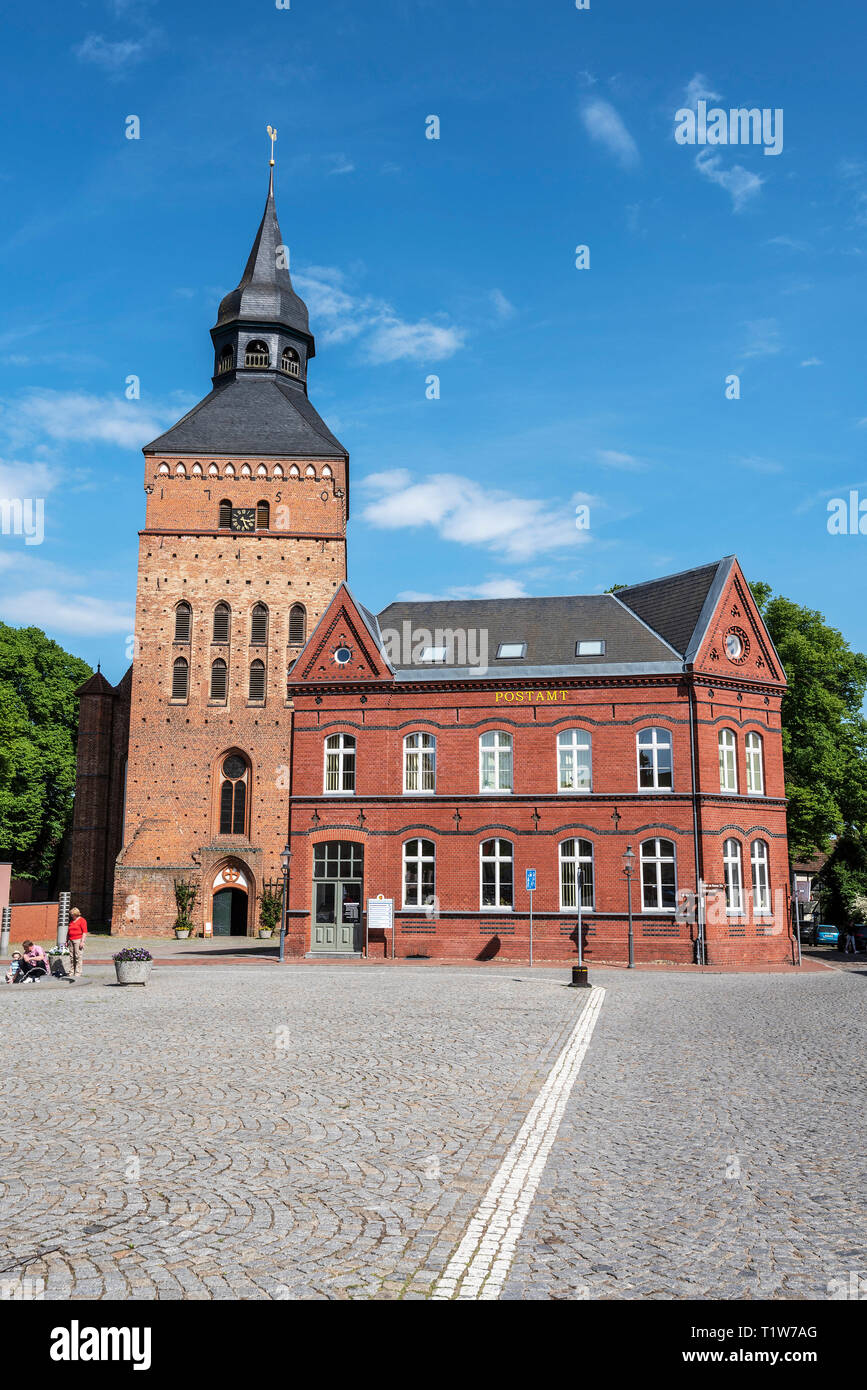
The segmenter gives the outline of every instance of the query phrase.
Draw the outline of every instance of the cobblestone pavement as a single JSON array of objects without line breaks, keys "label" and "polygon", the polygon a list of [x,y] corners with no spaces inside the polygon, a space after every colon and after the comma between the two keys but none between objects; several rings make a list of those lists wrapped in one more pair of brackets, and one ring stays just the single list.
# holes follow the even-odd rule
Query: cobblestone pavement
[{"label": "cobblestone pavement", "polygon": [[[87,966],[84,984],[0,987],[5,1105],[0,1127],[0,1290],[15,1278],[43,1281],[46,1298],[428,1298],[578,1022],[586,993],[566,989],[566,970],[224,966],[219,969],[154,968],[148,988],[117,988],[110,968]],[[506,1298],[825,1297],[828,1279],[866,1268],[860,1207],[861,1045],[866,974],[845,970],[798,976],[700,976],[600,970],[593,975],[607,992],[501,1295]]]}]

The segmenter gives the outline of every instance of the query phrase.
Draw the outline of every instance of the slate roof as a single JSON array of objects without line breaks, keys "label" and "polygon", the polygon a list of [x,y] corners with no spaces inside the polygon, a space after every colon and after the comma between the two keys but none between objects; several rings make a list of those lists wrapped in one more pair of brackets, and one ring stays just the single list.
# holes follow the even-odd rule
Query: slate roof
[{"label": "slate roof", "polygon": [[[671,647],[611,595],[490,599],[394,602],[377,615],[381,633],[403,633],[403,623],[410,623],[410,630],[426,630],[434,643],[436,630],[486,633],[487,639],[487,672],[513,679],[543,671],[546,675],[590,673],[602,676],[620,673],[678,671],[683,667]],[[457,671],[477,676],[482,674],[477,666],[457,666],[457,647],[443,664],[407,660],[413,653],[402,650],[394,661],[399,679],[453,679]],[[576,656],[576,643],[583,639],[604,639],[605,650],[602,656]],[[496,658],[500,643],[526,642],[526,654],[522,660]]]},{"label": "slate roof", "polygon": [[302,386],[270,374],[248,374],[244,373],[219,385],[167,432],[145,446],[144,453],[220,454],[310,458],[346,459],[347,453],[311,404]]},{"label": "slate roof", "polygon": [[293,288],[288,268],[278,264],[278,248],[284,245],[276,212],[273,190],[269,189],[263,216],[239,285],[224,297],[220,305],[216,327],[221,328],[239,320],[282,324],[309,336],[308,309]]},{"label": "slate roof", "polygon": [[691,656],[697,649],[725,581],[735,560],[735,556],[728,556],[718,562],[618,590],[617,598],[674,647],[684,657]]}]

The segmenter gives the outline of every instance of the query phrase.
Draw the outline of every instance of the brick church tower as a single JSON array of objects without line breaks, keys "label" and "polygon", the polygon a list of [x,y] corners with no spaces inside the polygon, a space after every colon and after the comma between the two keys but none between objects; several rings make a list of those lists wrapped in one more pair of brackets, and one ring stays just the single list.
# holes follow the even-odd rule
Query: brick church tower
[{"label": "brick church tower", "polygon": [[[212,921],[215,934],[255,932],[262,885],[280,878],[279,854],[286,841],[291,770],[291,702],[286,698],[287,670],[346,574],[348,455],[307,398],[307,373],[315,351],[306,306],[293,289],[275,207],[272,171],[265,211],[239,285],[223,299],[212,335],[214,354],[213,390],[181,420],[145,449],[146,517],[140,536],[135,651],[129,695],[129,736],[121,818],[113,806],[92,804],[119,786],[98,767],[88,768],[87,823],[123,826],[114,847],[104,835],[102,877],[119,847],[114,873],[113,932],[170,932],[176,913],[173,885],[177,878],[197,884],[196,923]],[[93,849],[73,880],[73,892],[83,897],[100,871]],[[84,800],[73,849],[85,846]],[[83,711],[97,693],[104,704],[107,693],[82,691]]]}]

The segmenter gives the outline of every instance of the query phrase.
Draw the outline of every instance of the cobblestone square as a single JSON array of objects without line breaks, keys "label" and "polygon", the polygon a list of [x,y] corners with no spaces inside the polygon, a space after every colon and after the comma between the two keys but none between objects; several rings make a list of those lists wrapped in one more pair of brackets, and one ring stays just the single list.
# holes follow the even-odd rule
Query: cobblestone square
[{"label": "cobblestone square", "polygon": [[[88,964],[83,985],[21,986],[0,991],[5,1047],[5,1102],[0,1134],[0,1279],[43,1281],[45,1298],[347,1299],[454,1296],[453,1280],[441,1280],[505,1161],[515,1153],[588,1004],[587,992],[567,989],[567,971],[500,967],[280,967],[255,965],[155,966],[148,988],[118,988],[111,967]],[[861,1061],[866,974],[864,969],[796,975],[594,971],[599,1013],[571,1075],[560,1081],[536,1162],[538,1189],[513,1176],[504,1195],[531,1196],[528,1212],[510,1217],[496,1201],[486,1236],[496,1277],[478,1296],[523,1299],[827,1298],[829,1281],[866,1271]],[[479,1292],[468,1274],[461,1297]]]}]

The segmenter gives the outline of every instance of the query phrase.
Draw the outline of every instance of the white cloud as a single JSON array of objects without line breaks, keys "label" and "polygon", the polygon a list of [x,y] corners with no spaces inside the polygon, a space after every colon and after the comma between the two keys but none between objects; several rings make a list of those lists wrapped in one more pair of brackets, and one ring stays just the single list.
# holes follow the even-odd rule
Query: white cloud
[{"label": "white cloud", "polygon": [[90,34],[79,44],[73,48],[74,55],[84,62],[91,63],[113,76],[119,75],[124,69],[133,66],[145,57],[150,46],[148,42],[130,39],[113,42],[98,34]]},{"label": "white cloud", "polygon": [[407,601],[423,601],[430,602],[451,599],[463,600],[476,598],[487,599],[528,597],[527,590],[521,582],[507,576],[494,576],[476,585],[452,586],[443,593],[424,592],[409,590],[399,593],[397,598]]},{"label": "white cloud", "polygon": [[750,321],[745,324],[747,331],[747,341],[741,352],[741,357],[748,358],[776,355],[782,350],[779,325],[776,319],[768,318]]},{"label": "white cloud", "polygon": [[344,154],[333,154],[326,157],[331,161],[332,166],[328,171],[328,175],[344,175],[355,171],[355,166]]},{"label": "white cloud", "polygon": [[706,149],[695,156],[695,166],[702,175],[725,190],[732,197],[732,211],[737,212],[741,211],[745,203],[759,192],[764,182],[762,178],[738,164],[726,169],[719,154],[712,154]]},{"label": "white cloud", "polygon": [[120,601],[93,597],[64,590],[44,588],[24,591],[16,595],[4,595],[0,603],[0,618],[11,625],[37,626],[51,632],[90,636],[114,633],[130,634],[133,630],[133,616]]},{"label": "white cloud", "polygon": [[637,145],[617,111],[609,102],[597,98],[585,102],[581,111],[581,118],[587,132],[592,139],[606,148],[623,167],[632,167],[639,161],[639,153]]},{"label": "white cloud", "polygon": [[801,367],[809,367],[823,365],[823,360],[816,357],[812,357],[804,360],[800,363]]},{"label": "white cloud", "polygon": [[799,252],[804,252],[810,249],[809,243],[803,241],[784,234],[785,235],[778,235],[767,240],[765,244],[780,246]]},{"label": "white cloud", "polygon": [[778,474],[785,471],[784,465],[775,460],[753,455],[741,457],[738,461],[741,466],[757,473],[769,475]]},{"label": "white cloud", "polygon": [[176,408],[150,406],[115,395],[99,397],[82,393],[42,389],[33,391],[13,401],[0,404],[0,430],[10,438],[22,442],[45,436],[53,440],[109,443],[124,448],[140,448],[171,425],[177,417]]},{"label": "white cloud", "polygon": [[294,277],[298,288],[306,300],[312,317],[326,325],[323,336],[326,343],[337,344],[360,339],[363,354],[369,361],[378,364],[406,359],[423,362],[442,360],[452,355],[464,345],[465,331],[449,323],[423,318],[414,322],[404,319],[385,301],[369,296],[357,296],[345,289],[343,273],[334,268],[314,266]]},{"label": "white cloud", "polygon": [[45,462],[12,460],[8,461],[0,459],[0,498],[34,498],[44,497],[57,485],[59,478]]},{"label": "white cloud", "polygon": [[541,553],[587,542],[588,534],[577,530],[574,515],[565,507],[557,508],[542,500],[517,496],[503,490],[487,489],[474,480],[454,474],[436,474],[415,482],[403,469],[369,476],[361,482],[367,495],[375,494],[362,510],[362,518],[373,527],[392,530],[432,526],[443,540],[482,547],[502,553],[512,560],[524,560]]},{"label": "white cloud", "polygon": [[695,109],[699,100],[712,101],[720,101],[722,96],[711,88],[707,79],[703,73],[696,73],[687,85],[684,94],[684,107]]},{"label": "white cloud", "polygon": [[503,293],[500,289],[496,288],[490,291],[490,298],[499,319],[506,320],[514,317],[516,310],[514,306]]},{"label": "white cloud", "polygon": [[621,451],[609,450],[597,450],[596,455],[600,463],[608,467],[626,471],[641,471],[647,467],[646,463],[636,456]]}]

